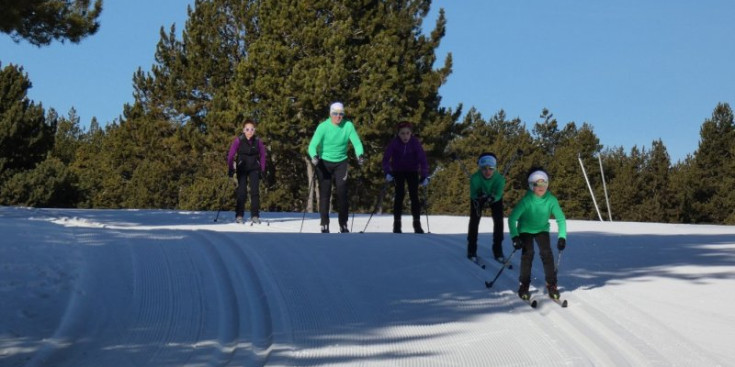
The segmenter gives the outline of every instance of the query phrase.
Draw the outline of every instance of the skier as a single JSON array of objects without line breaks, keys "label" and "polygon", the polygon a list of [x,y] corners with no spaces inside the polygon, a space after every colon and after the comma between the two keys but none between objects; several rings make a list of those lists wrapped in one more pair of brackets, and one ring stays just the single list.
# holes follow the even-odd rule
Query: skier
[{"label": "skier", "polygon": [[321,219],[321,233],[329,233],[329,206],[331,195],[332,181],[334,177],[337,191],[338,211],[338,220],[341,234],[349,232],[347,225],[349,205],[347,195],[348,160],[347,153],[349,141],[353,146],[360,166],[364,163],[363,152],[363,146],[352,122],[344,118],[345,112],[343,104],[338,101],[330,105],[330,117],[318,125],[308,147],[308,154],[316,168],[316,174],[319,179],[320,199],[319,207]]},{"label": "skier", "polygon": [[512,211],[508,219],[509,229],[513,244],[515,249],[522,249],[522,255],[519,281],[520,285],[518,292],[519,297],[526,300],[530,298],[529,289],[532,263],[534,255],[534,239],[538,245],[540,256],[543,264],[547,289],[550,297],[556,299],[560,297],[557,287],[557,279],[554,265],[549,232],[550,226],[549,219],[553,214],[558,226],[558,234],[557,249],[562,252],[566,246],[566,222],[565,217],[556,197],[548,190],[549,180],[548,174],[542,168],[534,168],[529,172],[528,179],[529,190]]},{"label": "skier", "polygon": [[503,215],[503,194],[506,182],[505,178],[501,173],[496,171],[497,167],[497,158],[494,153],[485,152],[480,155],[478,159],[478,169],[470,178],[470,197],[471,201],[470,214],[470,219],[468,231],[468,240],[467,255],[470,260],[477,261],[477,250],[478,228],[483,209],[487,206],[490,207],[493,220],[493,236],[492,249],[494,258],[500,262],[505,262],[505,258],[502,247],[504,226]]},{"label": "skier", "polygon": [[261,177],[264,177],[266,161],[266,150],[262,141],[255,134],[255,122],[251,120],[246,120],[243,126],[242,134],[235,138],[230,147],[227,160],[228,170],[228,176],[234,179],[237,196],[235,213],[237,222],[242,224],[243,220],[244,206],[248,181],[249,181],[251,206],[250,211],[250,220],[254,223],[260,223],[259,214],[259,181]]},{"label": "skier", "polygon": [[420,142],[413,134],[412,124],[408,122],[400,122],[397,127],[398,135],[389,144],[384,153],[382,164],[383,169],[386,174],[386,182],[395,182],[394,218],[393,233],[402,233],[401,220],[406,184],[408,188],[411,205],[411,212],[413,219],[414,233],[425,233],[421,227],[420,216],[421,205],[418,194],[418,185],[427,186],[429,181],[428,174],[428,166],[426,155]]}]

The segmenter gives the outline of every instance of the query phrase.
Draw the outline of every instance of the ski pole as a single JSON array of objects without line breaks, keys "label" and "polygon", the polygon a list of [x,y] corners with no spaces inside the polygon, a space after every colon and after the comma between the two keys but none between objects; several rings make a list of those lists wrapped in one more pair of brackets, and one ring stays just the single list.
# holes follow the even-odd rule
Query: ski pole
[{"label": "ski pole", "polygon": [[555,270],[554,268],[555,276],[558,272],[559,266],[560,264],[563,251],[564,250],[560,250],[557,257],[557,261],[555,265]]},{"label": "ski pole", "polygon": [[485,284],[486,288],[491,288],[494,284],[495,282],[510,262],[511,259],[516,252],[518,250],[514,248],[514,249],[506,260],[503,264],[501,268],[491,282],[485,281]]},{"label": "ski pole", "polygon": [[376,203],[373,210],[370,215],[367,222],[366,223],[364,229],[359,233],[364,233],[366,230],[369,224],[371,219],[376,212],[377,212],[379,207],[383,208],[382,207],[382,204],[383,198],[387,190],[387,188],[390,183],[391,182],[386,181],[382,187],[379,195],[376,199]]},{"label": "ski pole", "polygon": [[318,169],[319,168],[315,168],[309,187],[306,200],[305,199],[305,204],[303,212],[302,220],[299,232],[300,233],[302,232],[305,218],[308,205],[309,198],[311,194],[312,190],[315,186],[315,183],[317,175],[316,169]]},{"label": "ski pole", "polygon": [[453,160],[458,162],[461,168],[467,177],[469,179],[471,175],[470,174],[467,168],[464,163],[460,160],[456,153],[452,153],[451,157]]},{"label": "ski pole", "polygon": [[427,233],[431,233],[430,230],[429,222],[428,207],[428,185],[424,187],[424,190],[423,205],[426,218],[427,228]]}]

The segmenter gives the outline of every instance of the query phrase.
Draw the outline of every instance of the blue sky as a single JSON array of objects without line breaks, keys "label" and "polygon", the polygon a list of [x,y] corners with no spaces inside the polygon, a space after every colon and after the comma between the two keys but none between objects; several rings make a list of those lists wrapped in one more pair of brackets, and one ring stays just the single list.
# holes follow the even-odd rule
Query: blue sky
[{"label": "blue sky", "polygon": [[[711,114],[718,102],[735,103],[735,24],[732,20],[735,4],[728,0],[665,0],[600,2],[578,1],[540,1],[435,0],[423,30],[431,31],[438,7],[444,8],[448,21],[446,35],[438,52],[440,62],[451,51],[454,61],[453,73],[440,91],[444,106],[453,107],[462,102],[466,111],[473,106],[487,118],[503,109],[510,118],[518,117],[531,128],[544,108],[548,108],[562,125],[568,122],[589,123],[605,147],[623,146],[628,152],[634,145],[649,148],[653,140],[662,139],[674,163],[695,151],[698,145],[700,126]],[[120,115],[124,103],[132,101],[132,76],[139,66],[150,71],[161,25],[167,29],[174,22],[181,31],[186,21],[187,0],[125,1],[106,0],[104,4],[100,32],[77,45],[67,43],[38,48],[23,42],[15,45],[8,36],[0,34],[0,62],[22,65],[33,83],[28,97],[65,115],[74,106],[84,126],[95,115],[103,126]]]}]

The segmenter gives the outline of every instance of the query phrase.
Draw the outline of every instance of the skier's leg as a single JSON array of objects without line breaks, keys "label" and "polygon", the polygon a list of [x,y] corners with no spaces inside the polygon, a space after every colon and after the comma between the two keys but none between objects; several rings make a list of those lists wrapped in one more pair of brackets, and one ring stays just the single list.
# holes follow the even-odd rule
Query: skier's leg
[{"label": "skier's leg", "polygon": [[470,218],[468,230],[468,246],[467,253],[468,257],[472,256],[476,256],[477,250],[478,231],[481,213],[481,210],[478,209],[474,200],[471,200],[470,214]]},{"label": "skier's leg", "polygon": [[492,247],[495,258],[504,258],[504,254],[502,246],[502,243],[504,235],[503,203],[502,199],[495,202],[491,205],[491,209],[493,220],[494,229],[493,232],[493,242]]},{"label": "skier's leg", "polygon": [[244,213],[244,206],[246,198],[247,190],[247,175],[244,173],[237,173],[238,182],[238,186],[236,190],[236,206],[235,210],[236,218],[242,218]]},{"label": "skier's leg", "polygon": [[347,226],[348,218],[349,205],[347,192],[348,192],[347,182],[348,174],[348,161],[344,160],[336,165],[334,169],[335,185],[336,185],[338,206],[338,218],[341,229]]},{"label": "skier's leg", "polygon": [[405,188],[406,176],[404,172],[394,172],[395,188],[395,195],[393,208],[394,220],[394,233],[398,233],[402,232],[401,226],[402,218],[402,214],[403,204],[405,197]]},{"label": "skier's leg", "polygon": [[547,284],[556,286],[557,281],[556,276],[554,269],[553,255],[550,244],[550,237],[549,232],[541,232],[536,235],[536,241],[538,244],[540,257],[543,264],[546,282]]},{"label": "skier's leg", "polygon": [[251,203],[250,210],[251,218],[259,217],[259,170],[254,170],[249,172],[249,186]]},{"label": "skier's leg", "polygon": [[533,235],[528,233],[520,233],[519,237],[522,243],[521,267],[519,279],[520,283],[526,285],[530,284],[532,264],[535,253],[533,239]]},{"label": "skier's leg", "polygon": [[332,174],[328,171],[324,161],[320,161],[316,167],[316,171],[319,182],[319,192],[320,196],[319,200],[320,222],[322,226],[329,226],[329,207],[331,196]]},{"label": "skier's leg", "polygon": [[421,226],[420,216],[421,214],[421,203],[418,192],[419,188],[419,181],[418,172],[409,172],[406,179],[408,187],[409,195],[411,203],[411,210],[413,222],[414,232],[417,233],[424,233],[424,232]]}]

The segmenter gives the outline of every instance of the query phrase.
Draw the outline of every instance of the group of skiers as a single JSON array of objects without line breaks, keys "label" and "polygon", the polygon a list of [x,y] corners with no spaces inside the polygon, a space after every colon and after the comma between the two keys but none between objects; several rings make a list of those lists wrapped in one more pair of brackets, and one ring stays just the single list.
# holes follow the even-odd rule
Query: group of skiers
[{"label": "group of skiers", "polygon": [[[558,228],[557,250],[564,251],[566,244],[566,228],[565,217],[556,197],[548,190],[549,174],[542,168],[532,168],[527,177],[529,187],[525,195],[513,209],[507,220],[514,251],[521,250],[520,286],[518,292],[519,297],[528,300],[530,296],[529,290],[535,240],[544,269],[547,290],[550,297],[559,299],[559,294],[549,232],[551,215],[555,218]],[[345,108],[341,102],[330,104],[329,117],[317,125],[307,150],[308,155],[315,167],[320,189],[319,209],[321,233],[329,233],[329,207],[333,181],[336,188],[339,231],[343,234],[349,232],[347,224],[349,207],[347,196],[348,158],[348,144],[352,144],[360,166],[364,163],[364,151],[362,143],[352,121],[345,118]],[[413,134],[413,125],[408,122],[400,122],[397,127],[397,134],[389,143],[384,153],[382,164],[387,184],[392,182],[395,186],[393,233],[403,233],[401,222],[406,185],[410,199],[414,233],[424,233],[420,220],[421,205],[418,192],[419,185],[426,187],[430,181],[427,158],[421,143]],[[506,263],[502,245],[504,228],[503,215],[503,195],[506,183],[505,177],[497,170],[498,158],[495,154],[489,152],[480,154],[477,163],[479,168],[470,178],[470,217],[467,240],[467,258],[477,262],[477,244],[479,223],[484,208],[490,208],[494,226],[493,230],[492,249],[495,260]],[[262,142],[255,134],[255,122],[247,119],[243,126],[243,133],[232,142],[227,159],[228,173],[235,183],[237,195],[235,215],[237,222],[242,222],[247,189],[249,185],[251,202],[251,222],[259,223],[259,181],[265,173],[266,151]]]}]

